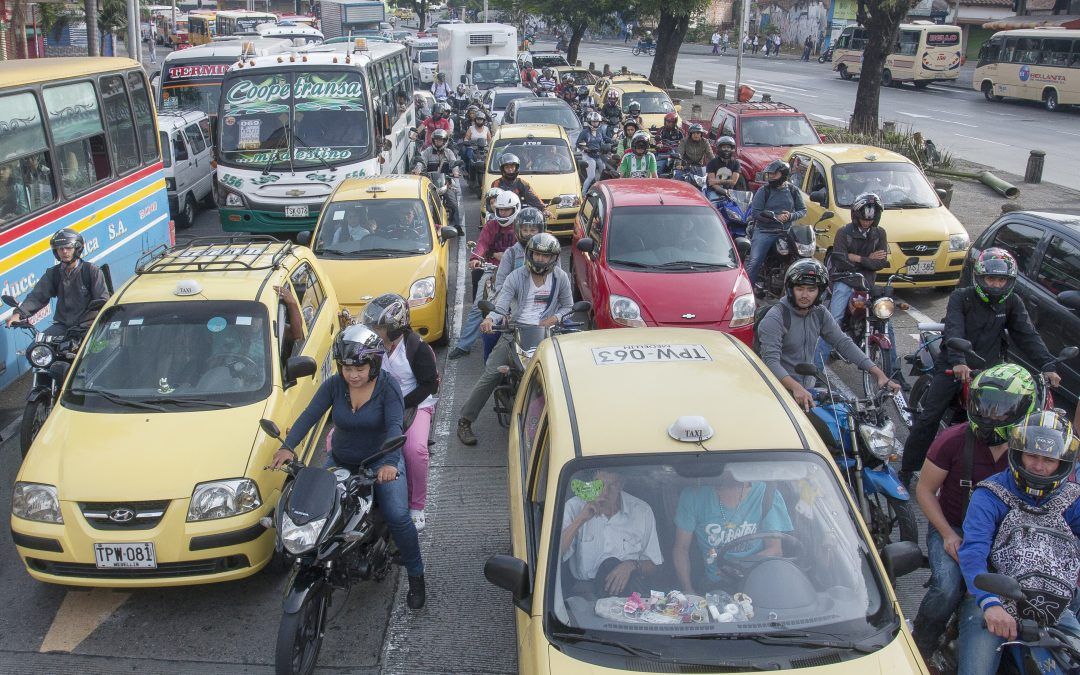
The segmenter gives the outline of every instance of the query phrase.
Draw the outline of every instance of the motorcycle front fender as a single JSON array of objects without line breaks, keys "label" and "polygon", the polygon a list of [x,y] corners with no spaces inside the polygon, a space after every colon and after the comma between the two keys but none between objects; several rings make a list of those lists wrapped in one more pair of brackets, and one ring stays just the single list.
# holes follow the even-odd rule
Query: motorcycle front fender
[{"label": "motorcycle front fender", "polygon": [[883,494],[903,501],[910,500],[910,494],[901,482],[896,472],[888,464],[884,464],[880,467],[876,468],[863,467],[863,477],[864,489],[867,494]]},{"label": "motorcycle front fender", "polygon": [[870,335],[869,339],[871,343],[876,345],[883,351],[892,350],[892,344],[886,334],[876,332]]},{"label": "motorcycle front fender", "polygon": [[34,402],[51,400],[52,395],[51,380],[46,376],[40,382],[35,382],[35,386],[27,393],[27,402]]},{"label": "motorcycle front fender", "polygon": [[308,598],[322,591],[327,582],[323,569],[316,567],[305,567],[301,565],[296,565],[287,585],[283,606],[284,614],[294,614],[298,612]]}]

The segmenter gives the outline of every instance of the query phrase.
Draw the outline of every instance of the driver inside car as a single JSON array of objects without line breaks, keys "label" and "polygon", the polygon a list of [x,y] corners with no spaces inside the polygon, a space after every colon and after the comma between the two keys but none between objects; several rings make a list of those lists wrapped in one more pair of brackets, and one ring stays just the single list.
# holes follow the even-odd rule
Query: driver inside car
[{"label": "driver inside car", "polygon": [[[763,481],[743,482],[734,477],[731,468],[726,468],[717,483],[684,488],[680,496],[675,517],[676,537],[673,553],[674,566],[684,593],[696,594],[729,585],[724,568],[731,567],[740,571],[739,562],[783,555],[780,537],[760,536],[771,532],[784,533],[792,531],[793,526],[783,497],[778,490],[768,488]],[[765,509],[766,497],[771,502]]]},{"label": "driver inside car", "polygon": [[334,234],[331,244],[355,243],[378,230],[378,225],[365,206],[353,212],[339,212],[346,216]]}]

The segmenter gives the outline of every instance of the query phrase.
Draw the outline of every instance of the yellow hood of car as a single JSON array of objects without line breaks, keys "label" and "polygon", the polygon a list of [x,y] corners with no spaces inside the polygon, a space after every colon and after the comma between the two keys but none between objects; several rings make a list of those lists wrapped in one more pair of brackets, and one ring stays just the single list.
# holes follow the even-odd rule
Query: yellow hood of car
[{"label": "yellow hood of car", "polygon": [[581,183],[576,172],[561,174],[551,174],[535,175],[521,174],[521,178],[525,180],[532,188],[540,199],[547,204],[555,197],[562,194],[581,195]]},{"label": "yellow hood of car", "polygon": [[[888,241],[892,243],[904,241],[947,241],[950,235],[967,231],[956,217],[944,205],[934,208],[885,209],[879,225],[886,229]],[[851,222],[850,210],[840,207],[832,209],[836,215],[831,222],[841,225]]]},{"label": "yellow hood of car", "polygon": [[320,258],[320,265],[328,276],[341,306],[354,306],[367,303],[370,299],[385,293],[398,293],[408,299],[411,284],[418,279],[437,275],[438,243],[431,253],[393,258],[352,259]]},{"label": "yellow hood of car", "polygon": [[56,485],[61,501],[136,501],[189,498],[197,482],[245,476],[265,405],[265,400],[241,407],[198,411],[128,413],[76,411],[57,405],[39,433],[19,473],[19,480]]}]

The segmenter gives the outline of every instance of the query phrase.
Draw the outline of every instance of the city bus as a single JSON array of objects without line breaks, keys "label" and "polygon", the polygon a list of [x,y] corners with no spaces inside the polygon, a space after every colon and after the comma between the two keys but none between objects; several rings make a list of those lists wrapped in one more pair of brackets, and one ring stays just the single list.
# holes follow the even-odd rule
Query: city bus
[{"label": "city bus", "polygon": [[169,53],[162,62],[161,74],[157,96],[158,108],[163,111],[178,110],[198,110],[207,113],[213,122],[217,115],[221,83],[228,68],[242,58],[284,53],[293,48],[290,40],[253,38],[248,40],[235,39],[224,41],[217,41],[185,50]]},{"label": "city bus", "polygon": [[999,31],[983,44],[972,82],[974,89],[982,92],[987,100],[1000,101],[1005,97],[1040,101],[1048,111],[1056,111],[1063,105],[1080,104],[1080,33],[1075,30],[1048,28]]},{"label": "city bus", "polygon": [[218,36],[227,36],[245,33],[254,33],[257,25],[267,23],[277,23],[277,17],[274,13],[236,10],[234,11],[217,11],[215,19],[215,28]]},{"label": "city bus", "polygon": [[306,24],[300,24],[289,21],[283,21],[279,23],[265,23],[257,26],[256,31],[261,37],[287,39],[300,46],[323,42],[324,37],[321,31]]},{"label": "city bus", "polygon": [[[917,21],[912,23],[900,25],[896,42],[886,60],[882,75],[882,86],[898,86],[903,83],[910,83],[921,90],[934,81],[956,80],[959,76],[962,60],[961,27],[935,24],[927,21]],[[855,26],[849,26],[844,28],[836,43],[833,56],[834,68],[844,80],[860,76],[863,53],[868,38],[866,29]]]},{"label": "city bus", "polygon": [[188,14],[177,14],[174,23],[171,14],[164,14],[155,16],[157,27],[157,39],[159,43],[178,50],[190,47],[189,39],[188,20]]},{"label": "city bus", "polygon": [[369,42],[360,37],[351,43],[323,44],[299,49],[286,57],[272,56],[250,59],[230,67],[222,85],[215,146],[218,187],[217,203],[224,231],[285,232],[313,230],[324,201],[344,178],[407,172],[406,159],[410,149],[409,131],[416,126],[412,79],[402,44]]},{"label": "city bus", "polygon": [[215,29],[215,20],[216,12],[200,12],[189,14],[188,19],[189,41],[192,46],[196,46],[208,43],[212,41],[216,34]]},{"label": "city bus", "polygon": [[[85,241],[84,258],[102,267],[116,288],[133,274],[137,259],[158,245],[174,243],[154,110],[144,70],[138,62],[120,57],[19,59],[0,63],[0,245],[0,292],[22,301],[50,266],[57,264],[48,243],[54,233],[67,226],[81,233]],[[27,371],[29,363],[18,352],[26,348],[30,338],[21,331],[0,330],[0,388]],[[41,330],[51,323],[51,307],[44,308],[30,320]],[[13,310],[5,309],[0,318],[5,320]]]}]

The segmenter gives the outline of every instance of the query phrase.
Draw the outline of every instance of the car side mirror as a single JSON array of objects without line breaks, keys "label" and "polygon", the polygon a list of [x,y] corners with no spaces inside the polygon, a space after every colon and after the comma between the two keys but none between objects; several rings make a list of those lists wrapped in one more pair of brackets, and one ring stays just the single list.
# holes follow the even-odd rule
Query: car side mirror
[{"label": "car side mirror", "polygon": [[1026,597],[1018,580],[1007,575],[992,573],[981,573],[976,576],[974,580],[976,588],[995,595],[1019,602],[1026,601]]},{"label": "car side mirror", "polygon": [[264,418],[260,420],[260,428],[269,436],[276,439],[281,440],[281,433],[279,428],[275,422],[268,419]]},{"label": "car side mirror", "polygon": [[87,304],[85,312],[88,313],[95,312],[101,309],[106,304],[107,300],[99,298],[92,300]]},{"label": "car side mirror", "polygon": [[889,579],[893,580],[910,573],[920,568],[923,562],[923,555],[917,543],[909,541],[901,541],[888,544],[882,549],[881,556]]},{"label": "car side mirror", "polygon": [[580,158],[576,158],[576,164],[579,171],[583,172],[587,171],[588,167],[588,162]]},{"label": "car side mirror", "polygon": [[448,226],[441,226],[439,229],[439,235],[442,241],[447,241],[456,237],[457,237],[457,231],[455,228]]},{"label": "car side mirror", "polygon": [[496,586],[511,592],[516,606],[525,612],[529,612],[531,608],[531,593],[528,585],[529,579],[528,564],[524,561],[510,555],[500,554],[491,557],[485,562],[484,573],[486,579]]},{"label": "car side mirror", "polygon": [[587,254],[592,253],[595,249],[595,242],[592,238],[584,237],[575,242],[575,247],[580,251]]},{"label": "car side mirror", "polygon": [[[1064,291],[1057,296],[1059,302],[1066,307],[1074,311],[1080,311],[1080,291],[1072,290],[1068,291]],[[6,297],[11,297],[6,295],[4,302],[7,303]]]},{"label": "car side mirror", "polygon": [[317,363],[312,357],[304,356],[290,357],[286,362],[285,373],[285,379],[290,382],[294,382],[303,377],[314,376],[318,369]]},{"label": "car side mirror", "polygon": [[751,243],[749,239],[745,237],[737,237],[735,241],[736,248],[741,259],[745,261],[749,258],[751,247]]},{"label": "car side mirror", "polygon": [[817,190],[813,191],[810,195],[810,200],[822,206],[828,206],[828,201],[826,193],[824,188]]},{"label": "car side mirror", "polygon": [[309,246],[312,238],[312,231],[302,231],[297,234],[297,243],[301,245]]}]

